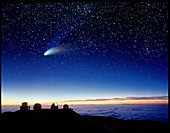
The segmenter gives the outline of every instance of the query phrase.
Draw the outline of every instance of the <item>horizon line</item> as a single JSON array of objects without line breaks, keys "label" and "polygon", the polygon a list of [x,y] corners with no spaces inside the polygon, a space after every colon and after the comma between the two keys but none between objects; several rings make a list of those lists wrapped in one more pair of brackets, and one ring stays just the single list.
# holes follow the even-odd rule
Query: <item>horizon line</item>
[{"label": "horizon line", "polygon": [[[109,104],[168,104],[169,100],[168,102],[168,96],[150,96],[146,97],[132,97],[118,98],[114,98],[98,99],[93,99],[77,100],[70,100],[60,101],[44,102],[29,102],[28,100],[28,103],[30,105],[34,105],[36,103],[41,103],[43,105],[51,105],[52,103],[56,103],[60,105],[66,104],[73,105],[98,105],[102,104],[100,105]],[[17,101],[12,102],[10,101],[8,102],[1,102],[1,106],[4,105],[2,106],[9,105],[21,105],[22,103],[23,102],[27,102],[27,101],[23,101],[21,102]]]}]

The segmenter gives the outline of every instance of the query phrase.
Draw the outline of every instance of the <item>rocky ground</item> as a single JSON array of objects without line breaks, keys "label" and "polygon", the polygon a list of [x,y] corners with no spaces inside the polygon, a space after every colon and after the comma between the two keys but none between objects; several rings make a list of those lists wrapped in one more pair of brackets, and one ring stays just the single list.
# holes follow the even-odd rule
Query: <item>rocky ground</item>
[{"label": "rocky ground", "polygon": [[23,132],[21,133],[27,132],[38,133],[42,132],[53,133],[51,132],[60,133],[113,133],[136,133],[140,132],[147,133],[168,133],[169,131],[168,123],[164,122],[147,121],[143,120],[123,120],[111,117],[93,116],[82,116],[78,114],[71,109],[64,110],[62,109],[58,110],[42,109],[43,110],[36,111],[32,110],[11,112],[1,113],[1,130],[7,132]]}]

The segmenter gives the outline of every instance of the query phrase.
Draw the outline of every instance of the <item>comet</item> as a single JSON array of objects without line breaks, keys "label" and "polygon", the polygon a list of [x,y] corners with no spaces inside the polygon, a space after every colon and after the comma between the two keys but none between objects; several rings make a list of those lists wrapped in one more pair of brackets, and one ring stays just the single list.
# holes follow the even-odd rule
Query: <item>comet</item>
[{"label": "comet", "polygon": [[61,54],[68,53],[69,51],[73,51],[73,49],[68,45],[62,45],[64,46],[59,46],[53,47],[47,50],[44,54],[44,56],[48,56],[52,55]]},{"label": "comet", "polygon": [[48,49],[44,54],[44,56],[52,55],[62,52],[62,49],[59,47],[55,47]]}]

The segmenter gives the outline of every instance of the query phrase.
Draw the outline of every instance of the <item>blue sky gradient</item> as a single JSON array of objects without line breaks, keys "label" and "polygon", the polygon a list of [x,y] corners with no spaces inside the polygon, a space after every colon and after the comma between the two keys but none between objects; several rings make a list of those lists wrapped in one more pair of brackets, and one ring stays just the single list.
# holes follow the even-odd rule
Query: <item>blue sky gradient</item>
[{"label": "blue sky gradient", "polygon": [[[101,2],[99,3],[48,3],[36,3],[28,4],[24,3],[12,4],[2,4],[2,34],[1,67],[2,97],[3,101],[16,101],[20,102],[24,101],[47,102],[61,100],[74,100],[110,98],[137,96],[168,96],[168,90],[168,16],[168,3],[164,2],[141,2],[137,3],[125,2]],[[62,48],[65,52],[59,52],[53,55],[45,56],[44,53],[53,46]],[[71,26],[75,23],[74,30]],[[74,22],[75,17],[79,21]],[[55,42],[58,37],[59,41]]]}]

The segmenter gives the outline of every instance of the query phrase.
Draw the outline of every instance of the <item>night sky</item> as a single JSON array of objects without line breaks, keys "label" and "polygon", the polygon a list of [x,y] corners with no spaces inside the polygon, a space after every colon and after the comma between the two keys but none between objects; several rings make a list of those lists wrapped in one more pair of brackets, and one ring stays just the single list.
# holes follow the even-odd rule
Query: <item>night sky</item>
[{"label": "night sky", "polygon": [[[2,4],[1,21],[1,75],[2,99],[4,103],[11,102],[21,102],[25,101],[32,102],[44,102],[68,100],[76,100],[106,98],[118,98],[131,96],[135,97],[142,96],[168,96],[168,2],[157,2],[153,3],[139,2],[134,3],[128,2],[101,2],[99,3],[22,3]],[[47,55],[44,53],[49,51],[53,49],[52,53]]]}]

